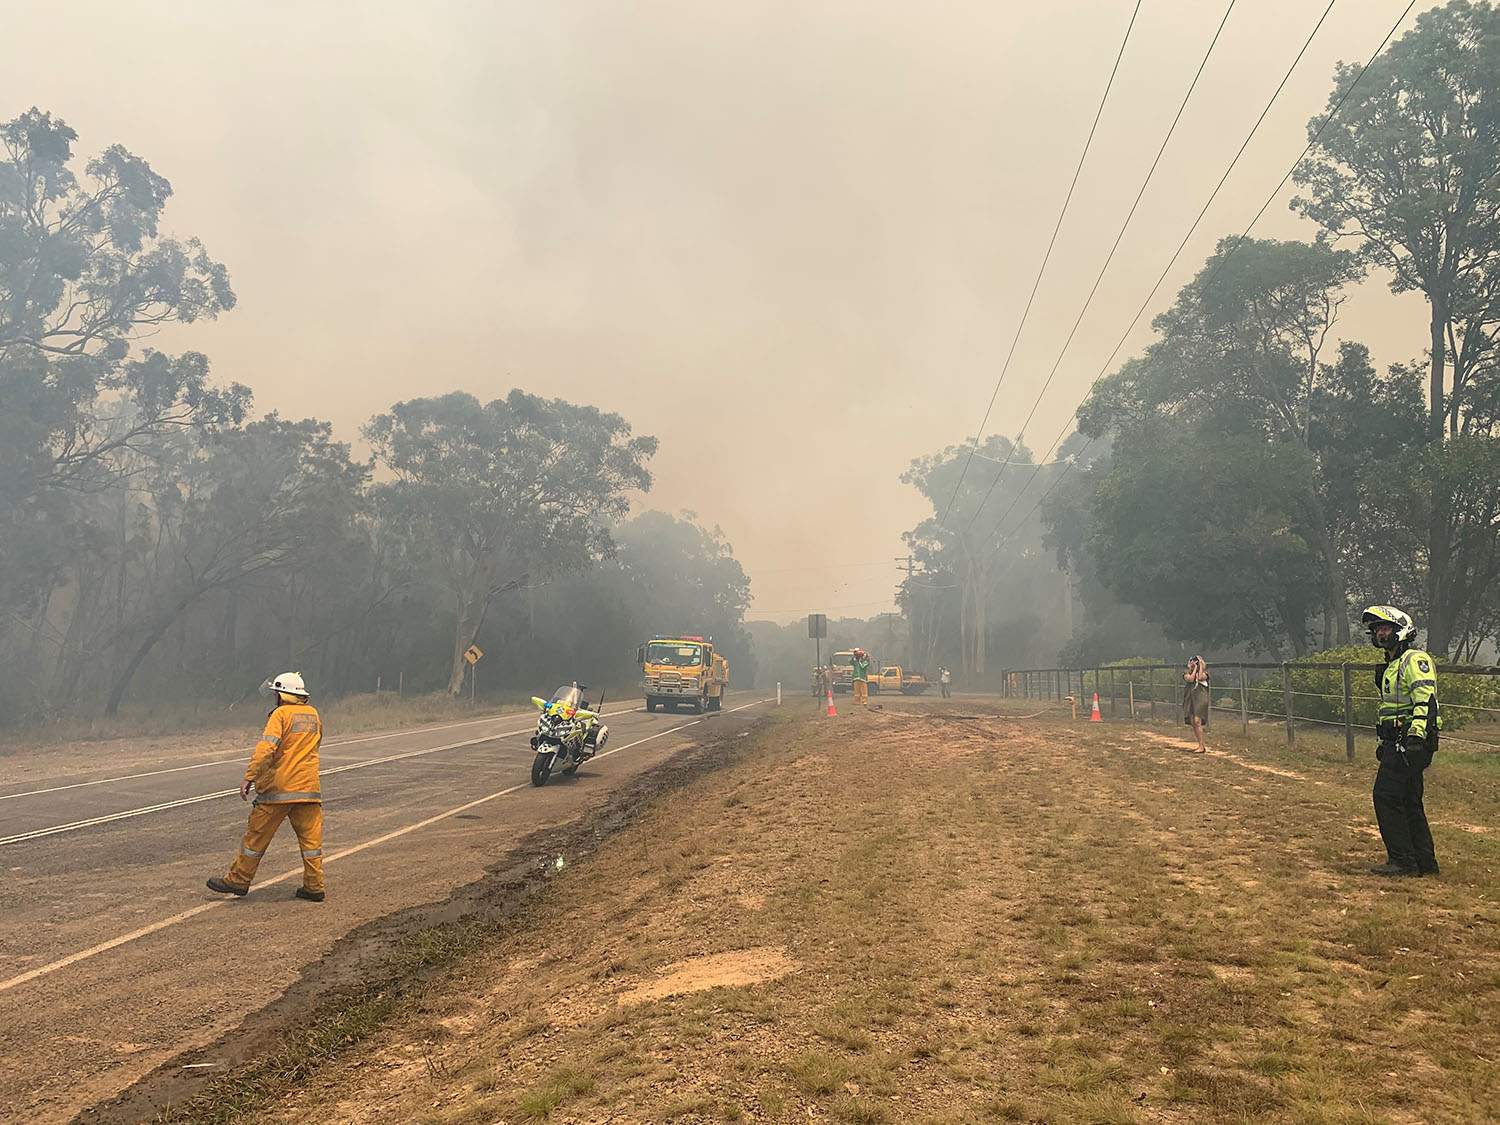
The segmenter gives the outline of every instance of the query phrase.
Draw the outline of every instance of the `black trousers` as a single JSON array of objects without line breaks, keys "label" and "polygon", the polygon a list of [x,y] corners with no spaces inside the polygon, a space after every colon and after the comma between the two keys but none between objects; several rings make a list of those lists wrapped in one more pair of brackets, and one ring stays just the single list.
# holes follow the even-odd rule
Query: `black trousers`
[{"label": "black trousers", "polygon": [[1373,802],[1379,829],[1391,864],[1415,868],[1425,874],[1436,874],[1438,870],[1433,841],[1423,803],[1424,786],[1423,775],[1431,760],[1431,752],[1424,749],[1407,749],[1404,755],[1395,746],[1385,745],[1379,750],[1380,764],[1373,787]]}]

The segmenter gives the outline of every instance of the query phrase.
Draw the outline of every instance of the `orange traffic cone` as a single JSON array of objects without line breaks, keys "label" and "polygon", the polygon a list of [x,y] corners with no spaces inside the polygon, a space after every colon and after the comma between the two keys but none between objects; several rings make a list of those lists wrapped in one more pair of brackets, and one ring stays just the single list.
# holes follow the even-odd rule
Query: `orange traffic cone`
[{"label": "orange traffic cone", "polygon": [[835,709],[832,690],[830,688],[827,692],[827,717],[836,717],[837,713]]},{"label": "orange traffic cone", "polygon": [[1102,716],[1100,711],[1099,698],[1097,691],[1093,694],[1092,707],[1089,722],[1102,722]]}]

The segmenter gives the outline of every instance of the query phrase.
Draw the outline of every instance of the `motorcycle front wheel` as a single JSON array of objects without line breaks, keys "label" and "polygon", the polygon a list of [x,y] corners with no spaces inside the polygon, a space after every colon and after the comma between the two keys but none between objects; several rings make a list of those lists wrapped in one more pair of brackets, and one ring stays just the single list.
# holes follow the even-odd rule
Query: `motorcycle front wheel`
[{"label": "motorcycle front wheel", "polygon": [[556,751],[540,753],[535,755],[531,772],[532,785],[540,787],[546,783],[550,775]]}]

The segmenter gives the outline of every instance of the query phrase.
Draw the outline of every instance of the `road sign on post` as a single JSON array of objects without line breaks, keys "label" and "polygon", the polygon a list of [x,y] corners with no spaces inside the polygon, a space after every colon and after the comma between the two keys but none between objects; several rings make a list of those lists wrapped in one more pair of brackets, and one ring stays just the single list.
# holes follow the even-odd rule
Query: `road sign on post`
[{"label": "road sign on post", "polygon": [[465,651],[463,655],[465,661],[471,665],[475,665],[482,657],[484,653],[477,645],[471,644]]}]

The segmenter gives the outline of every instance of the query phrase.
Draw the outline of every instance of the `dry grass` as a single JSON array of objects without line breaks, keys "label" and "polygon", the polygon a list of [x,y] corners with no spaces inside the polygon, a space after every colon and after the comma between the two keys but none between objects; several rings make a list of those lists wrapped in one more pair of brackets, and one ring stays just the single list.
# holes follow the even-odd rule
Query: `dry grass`
[{"label": "dry grass", "polygon": [[[1014,1121],[1465,1121],[1500,1117],[1500,952],[1495,941],[1497,836],[1465,828],[1496,824],[1500,793],[1492,764],[1440,758],[1428,785],[1444,879],[1387,883],[1361,873],[1379,850],[1369,831],[1369,770],[1306,742],[1292,753],[1268,740],[1215,731],[1217,754],[1199,759],[1125,724],[1093,726],[992,715],[956,721],[935,702],[777,725],[740,764],[659,801],[599,855],[557,879],[533,923],[458,962],[450,979],[400,1011],[358,1051],[320,1069],[298,1094],[257,1110],[257,1119],[428,1122],[661,1120]],[[794,970],[760,983],[717,987],[711,970],[698,973],[699,989],[625,1007],[619,998],[715,954],[783,949]]]}]

